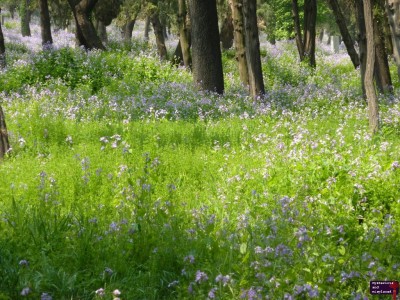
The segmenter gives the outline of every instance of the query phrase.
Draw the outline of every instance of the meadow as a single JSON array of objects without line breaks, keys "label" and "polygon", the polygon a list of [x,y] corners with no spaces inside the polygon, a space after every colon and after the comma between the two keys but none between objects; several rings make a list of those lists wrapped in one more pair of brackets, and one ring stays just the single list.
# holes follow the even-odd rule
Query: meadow
[{"label": "meadow", "polygon": [[295,46],[292,42],[262,43],[263,69],[267,92],[263,101],[253,101],[240,83],[232,49],[223,53],[226,93],[222,96],[195,90],[190,72],[158,59],[153,45],[136,36],[130,44],[124,44],[111,37],[108,52],[89,51],[67,46],[73,36],[60,31],[55,49],[44,52],[38,50],[38,28],[34,27],[34,37],[17,40],[18,23],[9,19],[5,26],[8,68],[0,72],[0,101],[5,113],[12,149],[0,165],[0,299],[369,299],[369,280],[398,280],[400,272],[399,218],[400,214],[400,118],[399,83],[395,76],[395,96],[380,95],[381,131],[373,137],[368,131],[367,106],[361,95],[359,75],[345,53],[333,54],[319,44],[316,70],[312,70],[298,62]]}]

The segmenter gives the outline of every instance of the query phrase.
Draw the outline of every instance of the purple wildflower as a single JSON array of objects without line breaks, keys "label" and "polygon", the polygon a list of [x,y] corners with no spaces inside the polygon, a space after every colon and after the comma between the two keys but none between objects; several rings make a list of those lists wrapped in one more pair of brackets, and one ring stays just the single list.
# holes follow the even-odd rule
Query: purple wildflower
[{"label": "purple wildflower", "polygon": [[196,283],[200,283],[204,282],[208,280],[208,277],[206,273],[199,270],[196,272],[196,276],[195,281]]}]

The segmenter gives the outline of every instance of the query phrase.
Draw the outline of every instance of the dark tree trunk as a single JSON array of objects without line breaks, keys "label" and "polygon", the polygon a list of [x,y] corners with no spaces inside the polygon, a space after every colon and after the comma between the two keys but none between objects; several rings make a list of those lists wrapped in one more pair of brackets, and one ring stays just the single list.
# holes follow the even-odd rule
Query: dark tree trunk
[{"label": "dark tree trunk", "polygon": [[181,53],[184,66],[188,69],[190,69],[191,65],[190,46],[190,32],[188,31],[187,20],[187,16],[186,1],[184,0],[179,0],[178,3],[179,8],[178,9],[178,16],[179,38],[179,45],[181,49]]},{"label": "dark tree trunk", "polygon": [[248,71],[246,54],[244,26],[243,13],[243,0],[230,0],[230,5],[232,12],[233,23],[234,29],[234,33],[235,53],[238,64],[239,74],[242,82],[246,87],[249,83],[249,76]]},{"label": "dark tree trunk", "polygon": [[216,5],[216,0],[189,0],[191,20],[192,44],[192,52],[193,74],[195,83],[203,90],[214,91],[220,94],[222,94],[224,90],[224,83],[222,63],[218,25],[218,19]]},{"label": "dark tree trunk", "polygon": [[73,12],[76,24],[76,35],[80,46],[83,46],[87,49],[105,49],[105,48],[97,34],[94,26],[90,18],[91,13],[98,0],[68,0],[68,1]]},{"label": "dark tree trunk", "polygon": [[165,40],[164,36],[163,27],[161,23],[159,17],[159,15],[156,11],[151,17],[151,22],[153,27],[156,40],[156,43],[159,56],[162,60],[166,60],[167,58],[167,50],[165,44]]},{"label": "dark tree trunk", "polygon": [[132,37],[133,30],[136,22],[136,16],[134,19],[130,20],[129,19],[123,27],[123,35],[124,41],[129,42],[131,41]]},{"label": "dark tree trunk", "polygon": [[243,11],[245,30],[245,34],[246,54],[249,78],[249,87],[251,96],[255,99],[259,98],[265,94],[264,82],[263,80],[262,69],[260,53],[260,48],[258,28],[257,21],[257,0],[243,0]]},{"label": "dark tree trunk", "polygon": [[44,48],[51,46],[53,42],[51,31],[50,17],[49,13],[48,2],[47,0],[39,0],[40,14],[40,22],[41,30],[42,44]]},{"label": "dark tree trunk", "polygon": [[304,57],[308,62],[311,67],[315,67],[316,65],[315,55],[316,37],[316,29],[317,7],[317,0],[305,0],[304,9],[304,49],[303,54],[304,52]]},{"label": "dark tree trunk", "polygon": [[30,23],[31,18],[30,3],[32,1],[28,0],[22,0],[21,3],[19,12],[20,14],[21,28],[21,32],[22,36],[31,36]]},{"label": "dark tree trunk", "polygon": [[10,12],[11,18],[14,19],[15,17],[15,13],[17,6],[15,4],[12,4],[8,5],[8,8]]},{"label": "dark tree trunk", "polygon": [[356,5],[357,17],[358,32],[359,30],[358,37],[359,54],[360,60],[360,65],[361,85],[364,99],[366,99],[365,78],[366,67],[367,49],[366,30],[365,26],[364,9],[363,0],[358,0],[360,1],[355,1]]},{"label": "dark tree trunk", "polygon": [[[0,68],[4,68],[6,65],[5,43],[1,24],[0,25]],[[1,13],[1,9],[0,7],[0,11]]]},{"label": "dark tree trunk", "polygon": [[393,49],[393,55],[397,68],[397,75],[400,80],[400,23],[398,22],[400,19],[400,1],[390,1],[386,0],[385,3],[386,12],[388,19],[390,27],[392,41]]},{"label": "dark tree trunk", "polygon": [[221,28],[220,37],[223,49],[229,49],[233,46],[234,32],[232,16],[229,13],[224,19]]},{"label": "dark tree trunk", "polygon": [[373,80],[373,76],[375,55],[374,34],[372,13],[372,9],[371,0],[363,0],[364,4],[364,14],[366,31],[367,41],[367,60],[365,78],[364,77],[367,98],[368,102],[369,118],[369,125],[371,133],[376,133],[379,129],[379,114],[378,103]]},{"label": "dark tree trunk", "polygon": [[346,47],[348,55],[349,55],[355,68],[358,68],[360,65],[359,55],[355,49],[354,44],[353,38],[351,36],[348,30],[346,23],[345,18],[339,5],[338,0],[328,0],[328,3],[335,17],[336,22],[342,35],[343,41]]},{"label": "dark tree trunk", "polygon": [[7,127],[6,126],[5,117],[1,105],[0,108],[0,159],[3,158],[10,148],[8,137]]},{"label": "dark tree trunk", "polygon": [[374,35],[375,51],[375,77],[378,89],[382,93],[389,93],[393,91],[391,77],[389,68],[388,57],[385,46],[385,41],[384,30],[380,19],[377,15],[373,22]]},{"label": "dark tree trunk", "polygon": [[150,17],[147,17],[145,21],[144,37],[144,38],[147,42],[149,39],[150,25],[151,21]]},{"label": "dark tree trunk", "polygon": [[103,44],[106,44],[108,42],[108,38],[107,31],[105,24],[102,21],[98,20],[97,22],[96,31],[99,37]]},{"label": "dark tree trunk", "polygon": [[292,17],[294,22],[294,26],[295,38],[296,43],[300,59],[300,61],[303,61],[304,57],[304,51],[302,34],[300,22],[300,16],[299,12],[298,1],[296,0],[292,0]]}]

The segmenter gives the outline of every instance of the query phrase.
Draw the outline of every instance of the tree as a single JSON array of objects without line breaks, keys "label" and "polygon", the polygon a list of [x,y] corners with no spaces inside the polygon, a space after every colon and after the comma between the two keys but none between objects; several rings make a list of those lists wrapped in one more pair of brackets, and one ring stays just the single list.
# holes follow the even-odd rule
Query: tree
[{"label": "tree", "polygon": [[249,79],[249,87],[251,96],[256,99],[265,94],[264,82],[263,80],[261,60],[260,53],[260,48],[258,28],[257,21],[257,14],[256,10],[257,6],[256,0],[243,0],[243,11],[245,32],[245,36],[246,54],[248,71]]},{"label": "tree", "polygon": [[76,34],[77,40],[80,46],[83,46],[87,49],[105,49],[105,48],[97,34],[93,24],[91,20],[90,16],[98,0],[67,0],[72,10],[75,19],[76,27]]},{"label": "tree", "polygon": [[358,0],[360,1],[355,1],[356,12],[357,16],[358,38],[359,53],[360,63],[361,85],[363,94],[363,97],[366,99],[365,77],[367,60],[366,61],[367,55],[367,47],[366,32],[364,12],[364,6],[363,1],[365,0]]},{"label": "tree", "polygon": [[229,0],[232,13],[233,22],[234,30],[234,34],[235,56],[238,63],[239,75],[242,82],[246,87],[249,83],[249,77],[247,63],[246,53],[244,28],[243,11],[243,0]]},{"label": "tree", "polygon": [[386,14],[388,18],[391,32],[391,36],[393,48],[393,55],[397,68],[398,79],[400,76],[400,24],[396,21],[400,19],[400,0],[385,0],[385,6]]},{"label": "tree", "polygon": [[179,42],[181,50],[183,63],[186,68],[190,69],[191,65],[190,46],[191,41],[190,40],[190,33],[188,29],[187,15],[186,2],[185,0],[178,0],[178,16],[177,20],[179,31]]},{"label": "tree", "polygon": [[[0,68],[4,68],[6,65],[5,49],[5,45],[4,36],[3,35],[1,21],[0,24]],[[1,7],[0,9],[0,16],[1,14]]]},{"label": "tree", "polygon": [[347,27],[345,18],[339,5],[338,0],[328,0],[328,3],[334,15],[336,22],[338,26],[348,53],[355,68],[358,68],[360,65],[360,61],[359,56],[356,50],[355,51],[354,43],[353,39],[350,34]]},{"label": "tree", "polygon": [[9,151],[10,147],[8,138],[8,134],[6,124],[4,114],[1,105],[0,106],[0,159],[4,157],[5,154]]},{"label": "tree", "polygon": [[219,6],[219,10],[223,12],[221,29],[220,30],[220,37],[222,48],[226,50],[229,49],[233,46],[234,35],[234,31],[232,15],[230,7],[226,5],[225,1],[222,1]]},{"label": "tree", "polygon": [[391,76],[389,68],[388,56],[386,47],[385,43],[385,39],[384,18],[386,17],[384,13],[384,4],[379,0],[375,1],[375,5],[373,11],[373,26],[374,32],[375,54],[375,79],[377,84],[378,90],[382,93],[392,92],[393,90]]},{"label": "tree", "polygon": [[22,0],[20,4],[19,11],[21,26],[21,32],[22,36],[31,36],[30,24],[31,16],[31,12],[30,8],[31,0]]},{"label": "tree", "polygon": [[53,41],[51,32],[50,17],[49,12],[48,1],[46,0],[39,0],[40,16],[41,35],[42,39],[42,45],[45,47],[51,45],[52,45]]},{"label": "tree", "polygon": [[364,80],[365,84],[366,94],[368,102],[369,120],[369,125],[371,133],[376,133],[379,128],[379,116],[378,103],[373,80],[373,77],[375,58],[374,31],[373,26],[372,9],[371,0],[363,0],[364,8],[364,14],[366,31],[367,47],[366,71]]},{"label": "tree", "polygon": [[301,30],[300,21],[300,14],[299,9],[298,0],[292,0],[292,15],[294,22],[294,26],[296,43],[301,61],[307,61],[311,67],[316,67],[315,54],[316,31],[317,9],[317,4],[316,0],[304,0],[304,27],[303,25],[304,38]]},{"label": "tree", "polygon": [[191,20],[192,46],[193,77],[196,84],[203,90],[214,91],[220,94],[222,94],[224,90],[224,84],[222,63],[218,25],[218,19],[216,5],[216,0],[189,0],[189,4]]},{"label": "tree", "polygon": [[154,31],[155,36],[156,38],[156,42],[158,53],[160,57],[163,61],[167,59],[167,51],[165,43],[164,28],[160,21],[159,13],[156,9],[152,14],[150,18]]}]

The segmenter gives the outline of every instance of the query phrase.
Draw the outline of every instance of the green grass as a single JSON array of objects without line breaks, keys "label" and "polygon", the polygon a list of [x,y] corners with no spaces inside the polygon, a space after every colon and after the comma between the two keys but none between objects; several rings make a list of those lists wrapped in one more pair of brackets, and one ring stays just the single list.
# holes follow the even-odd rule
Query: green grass
[{"label": "green grass", "polygon": [[[348,65],[320,62],[314,74],[294,64],[296,54],[288,50],[278,57],[264,57],[268,95],[264,106],[252,103],[239,83],[229,52],[224,55],[225,69],[229,72],[226,95],[222,97],[198,92],[191,85],[190,74],[146,54],[114,49],[110,52],[85,54],[78,50],[63,50],[39,55],[25,66],[14,66],[0,76],[3,89],[3,103],[13,149],[0,165],[0,299],[38,299],[44,292],[56,299],[99,299],[100,288],[105,288],[105,299],[112,299],[114,290],[119,289],[122,299],[223,299],[254,299],[253,294],[276,299],[292,296],[299,299],[332,297],[336,299],[352,299],[369,294],[369,280],[395,280],[399,273],[399,243],[400,187],[399,166],[399,103],[382,104],[382,131],[373,138],[368,133],[366,108],[359,95],[357,74]],[[24,288],[29,288],[29,295],[21,297]],[[26,76],[27,81],[21,83],[18,76]]]}]

